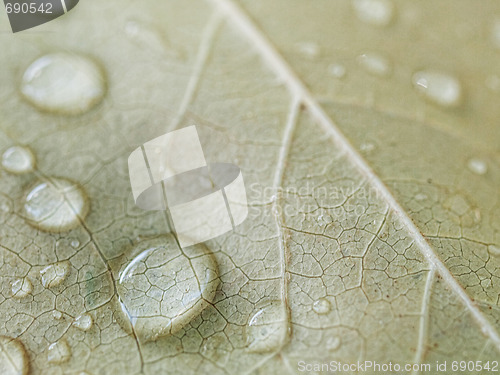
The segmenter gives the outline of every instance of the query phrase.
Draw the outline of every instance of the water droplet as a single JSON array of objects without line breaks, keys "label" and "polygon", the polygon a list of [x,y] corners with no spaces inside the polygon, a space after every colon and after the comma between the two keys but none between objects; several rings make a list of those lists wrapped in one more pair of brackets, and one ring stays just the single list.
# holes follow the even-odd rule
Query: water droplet
[{"label": "water droplet", "polygon": [[70,243],[71,247],[76,248],[80,245],[80,242],[77,240],[72,240]]},{"label": "water droplet", "polygon": [[473,158],[469,160],[467,165],[469,169],[470,170],[474,173],[480,175],[484,175],[487,171],[488,168],[486,163],[482,160]]},{"label": "water droplet", "polygon": [[5,169],[10,172],[15,173],[25,173],[30,172],[34,170],[35,162],[35,158],[33,154],[29,148],[21,146],[14,146],[9,148],[3,153],[2,160],[2,164]]},{"label": "water droplet", "polygon": [[189,254],[180,250],[173,236],[169,235],[158,238],[144,241],[138,244],[134,251],[137,255],[120,273],[119,281],[117,286],[123,311],[130,321],[138,337],[143,341],[155,340],[159,337],[175,334],[205,309],[213,299],[219,282],[217,265],[213,256],[204,245],[200,244],[189,247]]},{"label": "water droplet", "polygon": [[494,20],[492,27],[492,32],[491,37],[492,35],[492,41],[494,45],[498,48],[500,48],[500,18],[498,18]]},{"label": "water droplet", "polygon": [[322,298],[315,301],[314,302],[312,307],[313,309],[316,313],[321,315],[326,314],[331,311],[331,306],[330,302],[326,299]]},{"label": "water droplet", "polygon": [[337,350],[340,346],[341,342],[339,338],[337,337],[329,337],[327,340],[326,345],[327,349],[331,351],[333,351]]},{"label": "water droplet", "polygon": [[427,195],[426,195],[422,193],[419,193],[415,195],[415,199],[418,201],[422,201],[428,198]]},{"label": "water droplet", "polygon": [[386,76],[390,75],[391,71],[391,65],[388,59],[380,54],[373,52],[365,53],[359,56],[357,60],[361,67],[365,69],[369,73],[379,76]]},{"label": "water droplet", "polygon": [[63,316],[61,311],[57,310],[53,310],[52,314],[54,318],[54,319],[58,320],[62,319]]},{"label": "water droplet", "polygon": [[372,143],[364,143],[360,145],[360,151],[367,153],[368,153],[374,150],[375,149],[375,145]]},{"label": "water droplet", "polygon": [[285,309],[281,301],[271,301],[258,305],[250,320],[246,329],[246,340],[248,351],[259,353],[277,350],[282,346],[288,333],[288,328]]},{"label": "water droplet", "polygon": [[84,313],[76,318],[73,324],[75,327],[83,331],[87,331],[91,328],[93,324],[93,320],[90,314],[86,313]]},{"label": "water droplet", "polygon": [[13,297],[21,299],[21,298],[25,297],[31,293],[33,289],[33,286],[31,281],[26,277],[27,278],[17,279],[13,284],[12,282],[12,287],[11,289]]},{"label": "water droplet", "polygon": [[493,256],[498,257],[500,257],[500,247],[495,245],[489,245],[488,248],[489,253]]},{"label": "water droplet", "polygon": [[40,271],[41,277],[42,285],[47,288],[51,288],[60,285],[66,278],[69,273],[70,269],[70,262],[66,261],[56,263],[52,264],[44,268]]},{"label": "water droplet", "polygon": [[346,69],[343,65],[336,63],[329,65],[328,70],[329,73],[333,76],[339,79],[344,77],[346,74]]},{"label": "water droplet", "polygon": [[88,201],[83,189],[76,184],[68,180],[60,178],[51,178],[50,181],[37,183],[33,189],[27,194],[26,201],[24,206],[26,217],[32,225],[46,231],[53,232],[60,232],[69,230],[79,225],[88,212]]},{"label": "water droplet", "polygon": [[103,72],[95,62],[84,56],[72,53],[61,52],[46,55],[36,60],[27,68],[22,79],[21,92],[29,102],[41,110],[58,112],[64,114],[78,114],[86,112],[98,103],[102,98],[106,90],[105,80]]},{"label": "water droplet", "polygon": [[413,84],[416,90],[428,99],[433,102],[444,107],[455,107],[459,105],[462,99],[462,88],[460,82],[454,77],[448,74],[432,70],[418,71],[413,76]]},{"label": "water droplet", "polygon": [[319,56],[320,50],[319,46],[315,43],[311,42],[301,42],[296,44],[296,47],[299,52],[304,56],[310,59],[313,59]]},{"label": "water droplet", "polygon": [[394,13],[394,8],[393,3],[388,0],[354,0],[353,5],[355,12],[359,20],[368,24],[381,27],[386,26],[390,23],[393,17]]},{"label": "water droplet", "polygon": [[2,375],[27,375],[29,372],[29,359],[25,348],[21,341],[7,336],[0,336],[0,370]]},{"label": "water droplet", "polygon": [[66,340],[63,339],[51,344],[48,349],[48,362],[54,364],[58,364],[63,363],[69,360],[71,356],[71,349]]}]

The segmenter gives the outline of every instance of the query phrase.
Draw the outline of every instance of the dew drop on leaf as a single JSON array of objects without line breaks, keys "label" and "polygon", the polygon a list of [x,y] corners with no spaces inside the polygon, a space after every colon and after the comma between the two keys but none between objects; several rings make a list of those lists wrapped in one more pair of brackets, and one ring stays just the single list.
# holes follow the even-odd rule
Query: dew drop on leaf
[{"label": "dew drop on leaf", "polygon": [[262,353],[277,350],[281,347],[287,334],[288,330],[285,309],[281,301],[271,301],[258,305],[250,319],[246,329],[246,341],[249,352]]},{"label": "dew drop on leaf", "polygon": [[474,158],[469,160],[467,165],[470,171],[471,171],[476,174],[480,175],[484,175],[487,171],[487,164],[483,160]]},{"label": "dew drop on leaf", "polygon": [[357,60],[361,67],[371,74],[378,76],[386,76],[390,75],[391,71],[391,65],[388,59],[378,53],[372,52],[368,52],[370,53],[365,53],[359,56]]},{"label": "dew drop on leaf", "polygon": [[425,70],[423,71],[419,71],[414,74],[412,80],[414,86],[417,91],[429,100],[434,103],[444,107],[455,107],[459,105],[462,99],[462,87],[458,79],[451,75],[442,72],[431,70]]},{"label": "dew drop on leaf", "polygon": [[296,48],[300,54],[301,54],[305,57],[310,59],[314,59],[318,57],[320,52],[319,46],[316,43],[312,42],[301,42],[296,44]]},{"label": "dew drop on leaf", "polygon": [[66,278],[69,273],[70,265],[68,261],[63,261],[61,262],[55,263],[45,267],[40,271],[41,277],[42,285],[47,288],[51,288],[60,285]]},{"label": "dew drop on leaf", "polygon": [[93,320],[89,313],[84,313],[76,318],[73,324],[75,327],[83,331],[88,331],[92,326],[93,324]]},{"label": "dew drop on leaf", "polygon": [[14,146],[9,148],[3,153],[2,158],[2,165],[8,172],[20,174],[30,172],[34,170],[35,164],[35,158],[32,152],[28,147],[20,146]]},{"label": "dew drop on leaf", "polygon": [[340,346],[341,342],[339,338],[337,337],[329,337],[327,340],[326,344],[327,348],[331,351],[333,351],[337,350]]},{"label": "dew drop on leaf", "polygon": [[391,1],[387,0],[354,0],[353,5],[355,12],[359,20],[368,24],[381,27],[386,26],[390,23],[393,17],[394,13],[394,7]]},{"label": "dew drop on leaf", "polygon": [[312,307],[313,309],[316,313],[321,315],[326,314],[331,311],[331,306],[330,302],[326,299],[322,298],[315,301],[314,302]]},{"label": "dew drop on leaf", "polygon": [[217,264],[212,254],[202,245],[195,245],[181,251],[172,235],[143,241],[136,246],[133,253],[137,254],[121,271],[117,287],[123,311],[130,321],[137,336],[143,341],[155,340],[159,337],[174,334],[196,317],[206,308],[213,299],[219,282]]},{"label": "dew drop on leaf", "polygon": [[65,179],[59,178],[51,178],[50,180],[37,183],[27,194],[24,206],[25,215],[30,224],[42,230],[52,232],[62,232],[76,227],[88,212],[88,202],[87,197],[82,188],[75,183]]},{"label": "dew drop on leaf", "polygon": [[63,363],[67,361],[71,358],[71,349],[66,340],[63,339],[51,344],[48,349],[48,362],[54,364],[58,364]]},{"label": "dew drop on leaf", "polygon": [[28,101],[40,110],[57,112],[63,114],[80,114],[87,111],[100,102],[106,91],[105,77],[100,67],[88,57],[72,53],[60,52],[45,55],[34,61],[25,72],[22,79],[21,92]]},{"label": "dew drop on leaf", "polygon": [[17,339],[6,336],[0,336],[0,374],[5,375],[27,375],[29,372],[29,359],[24,345]]},{"label": "dew drop on leaf", "polygon": [[32,293],[33,287],[32,282],[27,278],[20,278],[22,279],[18,279],[12,283],[12,285],[11,289],[13,297],[18,298],[20,299],[25,297],[30,294]]},{"label": "dew drop on leaf", "polygon": [[500,247],[495,245],[489,245],[488,248],[489,253],[493,256],[498,257],[500,257]]},{"label": "dew drop on leaf", "polygon": [[329,74],[336,78],[340,79],[344,77],[346,74],[346,67],[341,64],[337,63],[333,63],[328,66],[328,70]]}]

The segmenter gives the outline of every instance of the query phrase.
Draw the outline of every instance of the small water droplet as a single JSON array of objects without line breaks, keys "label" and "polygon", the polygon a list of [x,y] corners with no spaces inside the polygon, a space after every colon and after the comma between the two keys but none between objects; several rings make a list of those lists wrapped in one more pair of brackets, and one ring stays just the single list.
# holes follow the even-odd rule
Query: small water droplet
[{"label": "small water droplet", "polygon": [[75,239],[76,240],[72,240],[70,243],[71,247],[76,248],[80,245],[80,242],[79,241]]},{"label": "small water droplet", "polygon": [[269,301],[257,306],[253,314],[250,319],[245,331],[247,346],[249,352],[262,353],[277,350],[282,346],[288,333],[288,327],[285,309],[281,301]]},{"label": "small water droplet", "polygon": [[12,282],[12,287],[11,289],[13,297],[21,299],[21,298],[25,297],[30,294],[32,293],[33,287],[32,282],[26,277],[27,278],[17,279],[13,284]]},{"label": "small water droplet", "polygon": [[105,93],[106,89],[104,74],[98,65],[87,57],[72,53],[60,52],[46,55],[39,58],[30,65],[25,72],[22,81],[21,92],[28,101],[41,110],[58,112],[64,114],[80,114],[86,112],[100,102]]},{"label": "small water droplet", "polygon": [[445,73],[432,70],[423,70],[415,73],[412,78],[413,84],[416,90],[428,99],[433,102],[444,107],[456,107],[461,103],[462,97],[462,88],[460,82],[454,77]]},{"label": "small water droplet", "polygon": [[333,351],[337,350],[340,346],[341,342],[339,338],[337,337],[329,337],[327,340],[326,345],[328,350]]},{"label": "small water droplet", "polygon": [[2,375],[27,375],[29,372],[29,360],[26,349],[20,340],[5,336],[0,336],[0,369]]},{"label": "small water droplet", "polygon": [[368,52],[370,53],[365,53],[359,56],[357,60],[361,67],[369,73],[379,76],[386,76],[390,75],[391,71],[391,65],[388,59],[380,54],[375,52]]},{"label": "small water droplet", "polygon": [[75,183],[65,179],[59,178],[51,178],[50,181],[45,181],[37,183],[30,191],[27,195],[24,206],[26,217],[31,224],[40,229],[51,232],[60,232],[69,230],[79,225],[81,219],[82,221],[88,212],[89,207],[87,198],[82,188]]},{"label": "small water droplet", "polygon": [[498,19],[495,19],[492,26],[492,30],[491,35],[493,44],[498,48],[500,48],[500,18],[496,18]]},{"label": "small water droplet", "polygon": [[69,273],[70,269],[70,262],[66,261],[56,263],[52,264],[44,268],[40,271],[41,277],[42,285],[47,288],[51,288],[59,285],[65,280]]},{"label": "small water droplet", "polygon": [[35,162],[35,158],[33,154],[29,148],[21,146],[14,146],[9,148],[3,153],[2,160],[2,166],[8,171],[12,173],[18,173],[18,174],[30,172],[34,170]]},{"label": "small water droplet", "polygon": [[493,256],[498,257],[500,257],[500,246],[493,245],[489,245],[488,248],[489,253]]},{"label": "small water droplet", "polygon": [[486,162],[480,159],[479,159],[474,158],[469,160],[467,165],[470,171],[471,171],[476,174],[480,175],[484,175],[486,173],[488,168]]},{"label": "small water droplet", "polygon": [[346,74],[346,69],[343,65],[336,63],[329,65],[328,70],[329,73],[333,76],[339,79],[344,77]]},{"label": "small water droplet", "polygon": [[362,143],[360,146],[360,151],[367,153],[368,153],[374,150],[375,149],[375,145],[372,143]]},{"label": "small water droplet", "polygon": [[63,316],[61,311],[57,310],[53,310],[52,314],[54,319],[58,320],[62,319]]},{"label": "small water droplet", "polygon": [[93,324],[93,320],[90,314],[86,313],[84,313],[76,318],[73,324],[75,327],[83,331],[87,331],[91,328]]},{"label": "small water droplet", "polygon": [[63,363],[67,361],[71,358],[71,349],[69,345],[65,339],[60,340],[51,344],[48,349],[48,362],[54,364],[58,364]]},{"label": "small water droplet", "polygon": [[326,299],[322,298],[317,300],[313,303],[313,309],[316,313],[321,315],[326,314],[331,311],[331,306],[330,302]]},{"label": "small water droplet", "polygon": [[426,195],[422,193],[419,193],[415,195],[415,199],[418,201],[422,201],[428,198],[427,195]]},{"label": "small water droplet", "polygon": [[175,334],[205,309],[213,299],[219,282],[217,265],[215,259],[205,246],[201,244],[196,245],[189,248],[189,256],[180,250],[173,236],[168,235],[158,238],[144,241],[138,244],[134,250],[137,255],[121,271],[117,287],[123,311],[129,319],[141,341],[155,340],[159,337]]},{"label": "small water droplet", "polygon": [[392,20],[394,13],[394,6],[392,2],[388,0],[354,0],[353,5],[355,12],[359,20],[368,24],[381,27],[389,25]]},{"label": "small water droplet", "polygon": [[318,57],[320,52],[320,48],[319,47],[316,43],[310,42],[301,42],[296,44],[296,47],[299,52],[304,56],[310,59],[313,59]]}]

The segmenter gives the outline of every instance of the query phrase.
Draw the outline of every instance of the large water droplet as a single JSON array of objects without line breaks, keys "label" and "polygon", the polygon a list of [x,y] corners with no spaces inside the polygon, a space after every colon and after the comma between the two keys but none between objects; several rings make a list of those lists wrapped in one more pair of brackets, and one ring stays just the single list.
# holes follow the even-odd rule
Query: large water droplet
[{"label": "large water droplet", "polygon": [[24,207],[25,211],[25,216],[32,225],[46,231],[55,232],[60,232],[69,230],[77,226],[84,218],[88,212],[88,201],[83,189],[76,184],[68,180],[60,178],[52,178],[48,181],[39,182],[27,195]]},{"label": "large water droplet", "polygon": [[331,311],[331,306],[330,302],[326,299],[325,298],[321,298],[321,299],[316,300],[313,304],[312,308],[316,313],[321,315],[326,314]]},{"label": "large water droplet", "polygon": [[394,7],[391,1],[387,0],[354,0],[353,5],[355,12],[358,18],[363,22],[376,26],[387,26],[391,21],[393,17],[394,11]]},{"label": "large water droplet", "polygon": [[381,76],[388,76],[391,72],[391,65],[388,59],[378,53],[371,52],[363,54],[358,57],[358,63],[368,72],[374,75]]},{"label": "large water droplet", "polygon": [[61,284],[66,278],[69,273],[70,269],[70,265],[68,261],[64,261],[52,264],[44,268],[40,271],[42,284],[44,287],[49,288],[55,287]]},{"label": "large water droplet", "polygon": [[21,146],[14,146],[9,148],[3,153],[2,158],[2,165],[7,171],[20,174],[30,172],[34,170],[35,162],[35,158],[33,154],[29,148]]},{"label": "large water droplet", "polygon": [[54,364],[58,364],[63,363],[67,361],[71,358],[71,349],[66,340],[63,339],[51,344],[48,349],[48,362]]},{"label": "large water droplet", "polygon": [[137,255],[120,273],[119,282],[117,286],[123,310],[128,317],[138,337],[143,341],[155,340],[159,337],[176,333],[197,316],[206,308],[213,299],[219,282],[217,264],[212,254],[208,252],[205,246],[200,244],[188,248],[189,255],[185,248],[182,252],[171,234],[162,237],[141,242],[134,251]]},{"label": "large water droplet", "polygon": [[417,91],[436,104],[446,107],[454,107],[459,105],[462,99],[462,88],[460,82],[454,77],[445,73],[432,70],[418,71],[413,76],[413,84]]},{"label": "large water droplet", "polygon": [[480,175],[484,175],[486,173],[488,168],[486,162],[480,159],[479,159],[474,158],[469,160],[467,165],[470,171],[471,171],[476,174]]},{"label": "large water droplet", "polygon": [[27,375],[29,372],[29,359],[24,345],[17,339],[6,336],[0,336],[0,374],[5,375]]},{"label": "large water droplet", "polygon": [[65,52],[47,54],[33,62],[25,72],[22,80],[21,91],[25,98],[39,109],[58,112],[64,114],[78,114],[88,111],[102,99],[106,90],[105,79],[103,72],[95,62],[84,56]]},{"label": "large water droplet", "polygon": [[26,277],[27,278],[18,279],[12,283],[12,287],[11,289],[13,297],[21,299],[32,293],[33,287],[33,286],[31,281]]},{"label": "large water droplet", "polygon": [[259,305],[257,307],[249,321],[246,331],[246,339],[248,351],[259,353],[267,352],[279,349],[284,343],[288,331],[286,311],[281,301],[270,301]]},{"label": "large water droplet", "polygon": [[76,318],[73,324],[75,327],[83,331],[87,331],[91,328],[93,324],[93,320],[90,314],[86,313],[84,313]]}]

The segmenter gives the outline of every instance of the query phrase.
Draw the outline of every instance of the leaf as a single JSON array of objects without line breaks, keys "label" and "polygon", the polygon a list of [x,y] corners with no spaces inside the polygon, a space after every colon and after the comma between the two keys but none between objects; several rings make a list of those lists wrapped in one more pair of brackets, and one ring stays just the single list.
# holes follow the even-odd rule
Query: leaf
[{"label": "leaf", "polygon": [[[320,371],[309,366],[337,361],[346,364],[375,360],[379,364],[430,364],[447,361],[449,374],[452,361],[495,361],[500,352],[500,275],[499,166],[498,97],[494,84],[500,57],[489,36],[498,5],[448,2],[430,3],[394,2],[387,27],[357,19],[352,2],[280,0],[275,2],[214,0],[189,2],[84,1],[65,17],[13,37],[5,16],[1,21],[0,152],[19,145],[29,146],[36,159],[36,171],[17,175],[2,168],[0,179],[0,331],[1,366],[31,367],[31,373],[149,374],[162,373],[290,373]],[[250,208],[249,218],[234,231],[205,243],[218,265],[220,284],[211,305],[178,332],[152,341],[140,340],[120,305],[117,287],[120,272],[134,258],[137,247],[170,231],[164,212],[139,210],[134,204],[128,179],[127,156],[141,144],[173,129],[196,124],[208,161],[238,164],[244,176]],[[68,115],[39,110],[19,93],[23,73],[36,58],[57,51],[88,57],[105,71],[107,91],[101,103],[80,115]],[[79,215],[77,227],[60,233],[39,229],[25,219],[23,208],[27,192],[39,181],[52,181],[55,177],[77,182],[88,197],[89,215]],[[429,68],[457,77],[463,90],[462,102],[449,109],[427,100],[412,87],[412,74]],[[67,195],[62,205],[74,202]]]}]

